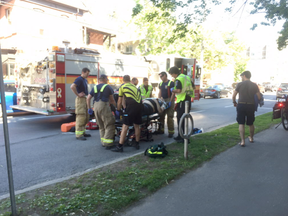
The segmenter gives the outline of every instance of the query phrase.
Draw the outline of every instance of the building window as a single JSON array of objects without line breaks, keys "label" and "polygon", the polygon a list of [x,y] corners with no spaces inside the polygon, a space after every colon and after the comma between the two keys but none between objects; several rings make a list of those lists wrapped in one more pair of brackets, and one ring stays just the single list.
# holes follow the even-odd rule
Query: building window
[{"label": "building window", "polygon": [[128,53],[132,53],[132,45],[128,45],[127,47],[126,45],[125,52]]},{"label": "building window", "polygon": [[170,67],[170,58],[167,58],[166,63],[166,71],[169,71]]},{"label": "building window", "polygon": [[90,43],[90,33],[88,32],[86,32],[86,45],[89,45]]},{"label": "building window", "polygon": [[11,8],[9,8],[5,10],[5,14],[7,21],[8,19],[9,24],[11,24]]},{"label": "building window", "polygon": [[2,70],[3,68],[3,75],[4,79],[14,79],[15,72],[14,71],[15,67],[15,63],[11,62],[6,62],[8,63],[3,63]]}]

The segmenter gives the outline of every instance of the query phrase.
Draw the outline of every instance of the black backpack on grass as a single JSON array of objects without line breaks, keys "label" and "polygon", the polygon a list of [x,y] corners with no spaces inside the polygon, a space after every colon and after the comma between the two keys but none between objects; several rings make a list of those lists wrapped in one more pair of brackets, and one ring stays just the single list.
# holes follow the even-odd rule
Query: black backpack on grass
[{"label": "black backpack on grass", "polygon": [[165,157],[168,153],[167,149],[166,151],[166,146],[165,146],[162,141],[161,144],[153,145],[146,149],[144,153],[144,155],[148,155],[150,157],[155,158],[159,158],[157,157],[161,158]]}]

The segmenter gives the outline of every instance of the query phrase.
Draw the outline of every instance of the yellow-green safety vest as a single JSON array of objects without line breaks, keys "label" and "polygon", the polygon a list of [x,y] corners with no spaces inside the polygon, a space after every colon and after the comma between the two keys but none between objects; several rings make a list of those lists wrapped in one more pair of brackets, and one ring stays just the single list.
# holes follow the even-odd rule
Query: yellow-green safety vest
[{"label": "yellow-green safety vest", "polygon": [[[100,92],[101,93],[103,92],[105,88],[108,84],[105,84],[101,87]],[[97,86],[96,84],[94,87],[94,93],[97,94],[98,93]],[[99,97],[100,101],[102,97],[101,98],[101,94],[100,93],[100,99]],[[96,99],[95,98],[95,100],[96,100]]]},{"label": "yellow-green safety vest", "polygon": [[119,97],[126,96],[124,97],[128,100],[130,98],[137,102],[137,103],[141,103],[141,95],[140,91],[136,88],[136,86],[130,83],[126,83],[120,87],[119,90]]},{"label": "yellow-green safety vest", "polygon": [[152,91],[153,91],[153,87],[150,85],[148,85],[148,89],[147,93],[146,90],[144,86],[144,84],[143,84],[139,86],[141,87],[140,88],[142,99],[149,98]]},{"label": "yellow-green safety vest", "polygon": [[[168,83],[168,87],[170,87],[171,81],[171,79]],[[163,80],[160,84],[160,88],[162,86],[163,82]]]},{"label": "yellow-green safety vest", "polygon": [[[180,74],[176,79],[175,81],[178,80],[181,82],[182,88],[181,92],[179,93],[175,93],[176,97],[177,98],[176,103],[178,103],[185,100],[186,96],[186,94],[192,98],[194,98],[194,92],[190,77],[186,75],[182,74]],[[176,89],[176,86],[173,88]]]}]

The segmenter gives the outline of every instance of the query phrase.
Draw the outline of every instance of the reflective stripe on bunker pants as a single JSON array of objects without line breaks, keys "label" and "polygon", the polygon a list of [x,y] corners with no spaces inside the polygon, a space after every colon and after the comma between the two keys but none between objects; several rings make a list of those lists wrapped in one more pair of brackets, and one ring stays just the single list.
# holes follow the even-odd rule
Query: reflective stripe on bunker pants
[{"label": "reflective stripe on bunker pants", "polygon": [[89,116],[87,108],[86,99],[86,97],[77,97],[75,100],[75,108],[76,120],[75,133],[76,137],[80,137],[84,135],[85,134],[86,126],[86,125],[89,121]]},{"label": "reflective stripe on bunker pants", "polygon": [[96,121],[99,127],[99,131],[102,145],[105,146],[112,146],[114,141],[115,129],[115,118],[112,113],[109,103],[110,102],[104,102],[100,100],[100,101],[94,103],[94,110]]},{"label": "reflective stripe on bunker pants", "polygon": [[[174,119],[173,121],[174,115],[174,99],[171,103],[171,106],[162,113],[159,120],[162,126],[160,131],[163,132],[164,132],[164,124],[165,124],[164,122],[166,114],[167,116],[168,133],[170,134],[174,134]],[[171,98],[168,98],[163,100],[168,103],[169,103],[170,99]]]}]

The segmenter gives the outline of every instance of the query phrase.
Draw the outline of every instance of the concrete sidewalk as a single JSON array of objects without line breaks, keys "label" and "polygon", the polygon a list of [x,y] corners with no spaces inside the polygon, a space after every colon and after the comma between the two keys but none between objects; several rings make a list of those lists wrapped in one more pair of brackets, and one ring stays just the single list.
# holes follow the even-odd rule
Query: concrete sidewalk
[{"label": "concrete sidewalk", "polygon": [[246,147],[241,147],[238,145],[218,155],[201,167],[186,174],[169,185],[161,189],[151,196],[145,199],[118,215],[135,216],[157,215],[174,216],[190,215],[197,216],[288,216],[288,133],[281,125],[276,129],[274,127],[256,134],[254,138],[255,142],[251,144],[246,138]]}]

